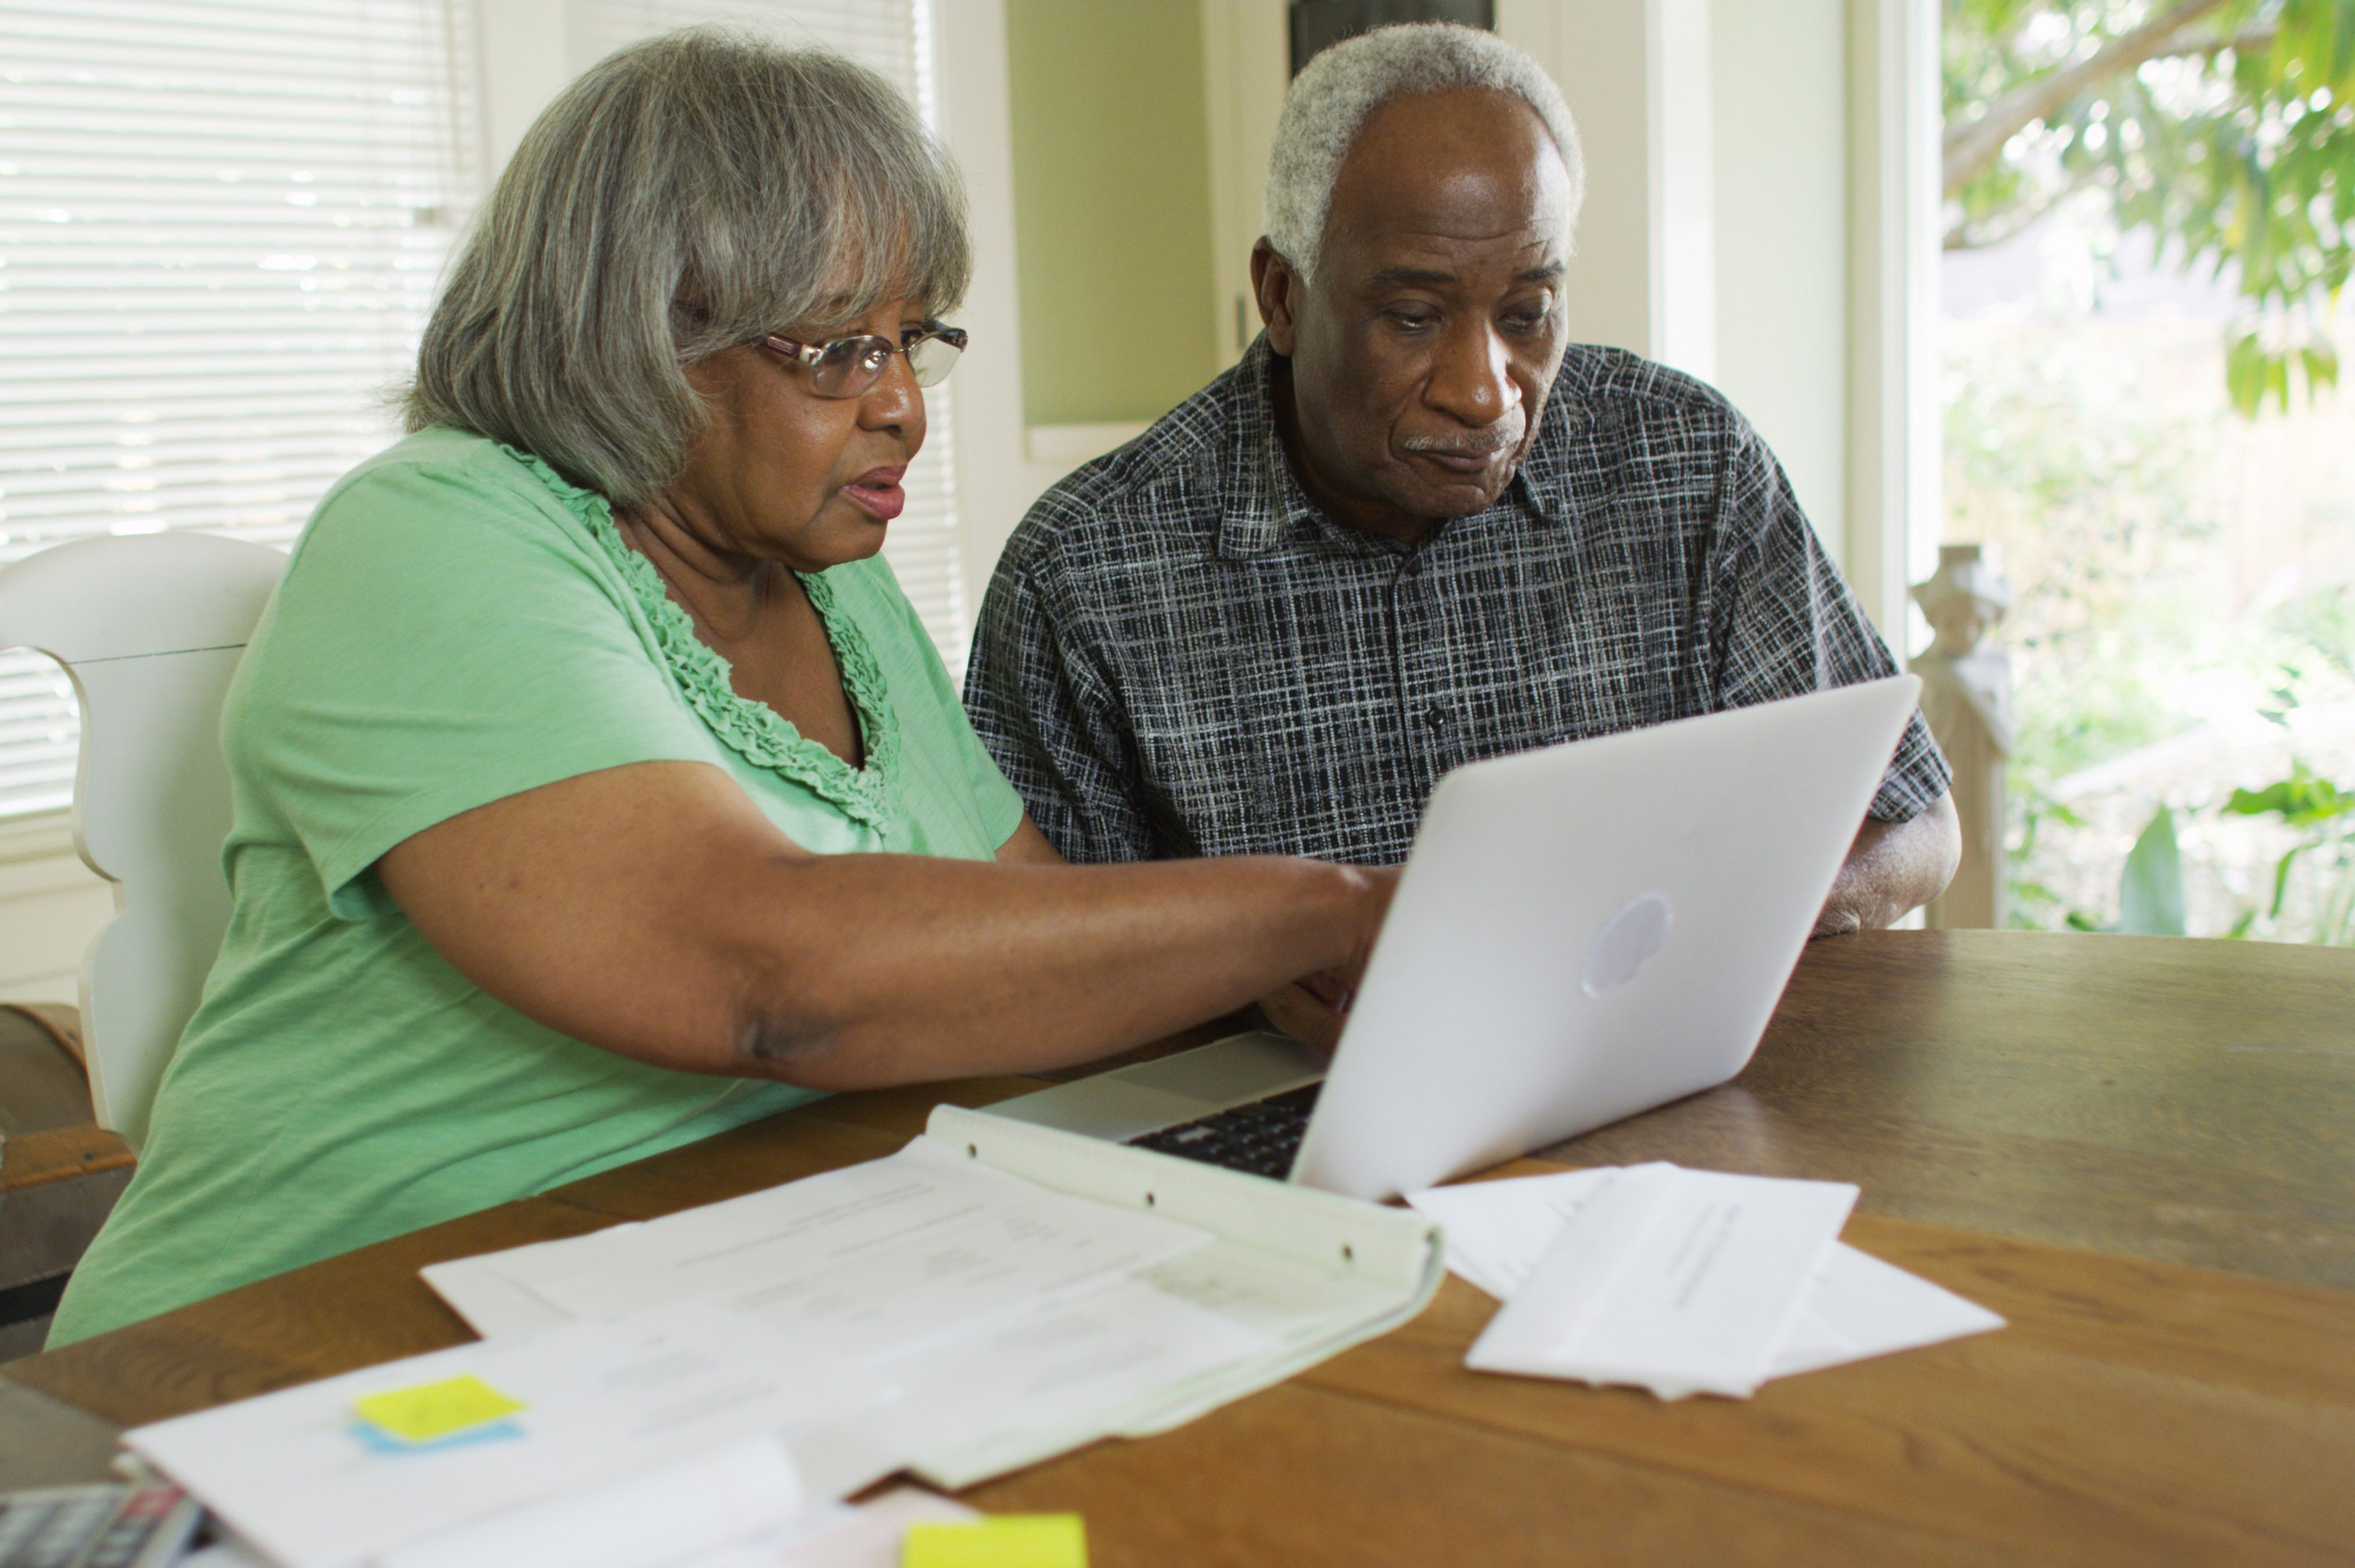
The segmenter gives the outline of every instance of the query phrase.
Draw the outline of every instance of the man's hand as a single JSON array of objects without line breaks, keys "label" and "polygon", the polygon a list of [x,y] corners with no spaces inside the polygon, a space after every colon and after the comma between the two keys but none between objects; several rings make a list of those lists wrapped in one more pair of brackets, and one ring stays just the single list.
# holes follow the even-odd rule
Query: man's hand
[{"label": "man's hand", "polygon": [[1859,830],[1813,931],[1817,937],[1891,927],[1909,911],[1935,898],[1949,883],[1958,863],[1961,845],[1958,821],[1950,795],[1943,797],[1909,821],[1889,823],[1868,818]]}]

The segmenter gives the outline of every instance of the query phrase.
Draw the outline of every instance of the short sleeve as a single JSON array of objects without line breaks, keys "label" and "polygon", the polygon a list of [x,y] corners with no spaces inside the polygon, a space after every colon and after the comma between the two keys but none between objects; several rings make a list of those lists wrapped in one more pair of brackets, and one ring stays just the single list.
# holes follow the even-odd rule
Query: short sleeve
[{"label": "short sleeve", "polygon": [[577,775],[648,760],[717,760],[706,732],[680,701],[614,580],[554,494],[538,495],[530,471],[489,455],[476,462],[389,463],[364,471],[330,498],[312,524],[245,658],[223,723],[233,766],[304,851],[337,915],[360,919],[389,906],[367,873],[385,852],[418,832],[479,805]]},{"label": "short sleeve", "polygon": [[[1712,700],[1717,708],[1747,705],[1898,674],[1896,661],[1822,547],[1778,462],[1753,429],[1740,425],[1719,496],[1719,539],[1726,541],[1712,597],[1720,610],[1714,645],[1722,650]],[[1869,810],[1872,818],[1891,822],[1910,820],[1946,793],[1952,775],[1917,708]]]},{"label": "short sleeve", "polygon": [[1028,807],[1032,820],[1063,857],[1076,863],[1125,862],[1156,858],[1155,835],[1130,781],[1135,774],[1111,693],[1068,641],[1078,629],[1056,624],[1030,575],[1010,561],[1002,561],[986,596],[965,684],[965,704],[980,736]]}]

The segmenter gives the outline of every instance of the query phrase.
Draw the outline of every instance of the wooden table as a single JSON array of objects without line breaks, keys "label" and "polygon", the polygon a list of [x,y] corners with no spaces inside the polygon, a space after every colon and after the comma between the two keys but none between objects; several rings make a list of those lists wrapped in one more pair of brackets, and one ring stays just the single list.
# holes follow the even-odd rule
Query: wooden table
[{"label": "wooden table", "polygon": [[[2355,1562],[2355,953],[2218,942],[1983,933],[1885,933],[1818,943],[1801,964],[1753,1065],[1732,1085],[1547,1151],[1571,1164],[1668,1158],[1696,1166],[1860,1181],[1849,1241],[2004,1313],[2006,1331],[1771,1383],[1753,1400],[1661,1403],[1641,1393],[1470,1374],[1460,1360],[1494,1306],[1455,1279],[1415,1323],[1161,1438],[1102,1445],[970,1492],[986,1510],[1080,1510],[1099,1564],[1793,1563]],[[890,1151],[940,1097],[977,1105],[1034,1086],[1023,1078],[835,1098],[687,1149],[316,1265],[4,1370],[0,1481],[92,1451],[100,1422],[139,1423],[464,1340],[466,1331],[415,1277],[421,1264],[665,1213]]]}]

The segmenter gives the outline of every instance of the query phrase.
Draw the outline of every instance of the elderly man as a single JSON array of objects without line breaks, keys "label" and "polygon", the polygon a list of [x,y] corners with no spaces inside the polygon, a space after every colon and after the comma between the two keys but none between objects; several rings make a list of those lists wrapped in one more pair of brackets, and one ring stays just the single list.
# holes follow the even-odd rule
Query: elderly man
[{"label": "elderly man", "polygon": [[[1583,167],[1569,111],[1537,63],[1485,32],[1432,24],[1381,29],[1326,50],[1293,83],[1278,131],[1253,277],[1265,330],[1237,366],[1127,445],[1051,488],[1013,535],[987,595],[964,695],[977,729],[1049,838],[1076,862],[1279,852],[1380,864],[1403,860],[1429,791],[1456,764],[1890,674],[1894,662],[1818,545],[1775,461],[1743,418],[1709,387],[1623,351],[1563,344],[1562,302]],[[1944,887],[1959,850],[1945,766],[1917,714],[1894,758],[1819,920],[1821,933],[1887,925]]]}]

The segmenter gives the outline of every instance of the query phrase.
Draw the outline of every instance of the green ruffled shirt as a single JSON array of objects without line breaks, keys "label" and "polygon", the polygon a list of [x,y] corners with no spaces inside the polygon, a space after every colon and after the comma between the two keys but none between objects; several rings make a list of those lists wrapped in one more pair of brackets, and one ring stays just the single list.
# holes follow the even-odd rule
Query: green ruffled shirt
[{"label": "green ruffled shirt", "polygon": [[234,907],[219,958],[163,1082],[136,1177],[70,1282],[49,1340],[60,1344],[295,1266],[645,1157],[813,1097],[791,1086],[671,1072],[584,1044],[526,1019],[458,976],[390,902],[373,870],[381,854],[413,833],[480,804],[585,772],[655,759],[721,766],[789,839],[817,853],[896,852],[987,859],[1019,826],[1021,804],[974,736],[946,672],[888,567],[878,557],[805,577],[861,726],[867,763],[856,769],[730,687],[728,669],[614,528],[607,503],[532,458],[471,434],[433,429],[407,439],[346,476],[321,504],[238,670],[223,715],[235,813],[223,854]]}]

